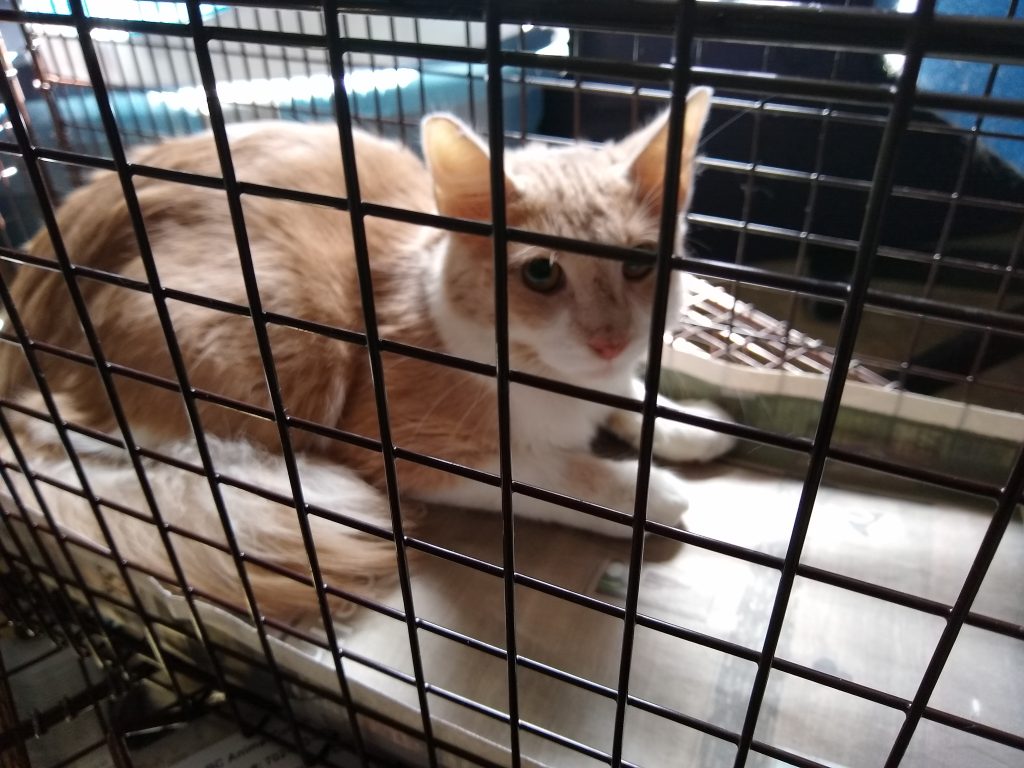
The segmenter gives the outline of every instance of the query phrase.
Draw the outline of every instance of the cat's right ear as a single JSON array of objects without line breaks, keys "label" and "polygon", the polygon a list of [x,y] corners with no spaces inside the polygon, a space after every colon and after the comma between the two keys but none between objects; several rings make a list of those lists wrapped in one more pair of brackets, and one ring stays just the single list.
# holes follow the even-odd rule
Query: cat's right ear
[{"label": "cat's right ear", "polygon": [[[483,142],[469,127],[453,116],[445,114],[427,116],[422,123],[422,147],[433,180],[436,203],[440,214],[461,218],[484,220],[491,220],[490,167],[489,154]],[[506,204],[510,205],[519,197],[515,187],[506,176],[505,183]]]}]

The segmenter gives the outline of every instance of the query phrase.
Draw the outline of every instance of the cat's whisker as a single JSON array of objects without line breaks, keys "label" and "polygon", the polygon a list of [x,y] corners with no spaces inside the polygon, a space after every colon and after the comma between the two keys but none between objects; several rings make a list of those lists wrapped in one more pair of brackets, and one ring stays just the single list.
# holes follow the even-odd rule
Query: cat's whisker
[{"label": "cat's whisker", "polygon": [[[439,407],[453,399],[457,399],[458,394],[462,391],[469,385],[475,383],[472,375],[466,374],[461,379],[454,387],[441,393],[433,402],[427,411],[418,419],[416,429],[408,439],[410,441],[415,440],[421,433]],[[453,432],[453,434],[457,433],[457,428]]]},{"label": "cat's whisker", "polygon": [[[484,397],[492,393],[491,387],[486,386],[481,388],[473,402],[465,411],[452,430],[452,435],[458,435],[467,418],[475,411],[484,400]],[[489,409],[484,409],[474,424],[473,432],[478,433],[483,425],[483,419],[488,413]]]},{"label": "cat's whisker", "polygon": [[688,249],[700,250],[706,253],[710,253],[712,249],[707,244],[688,236],[686,242]]},{"label": "cat's whisker", "polygon": [[520,250],[517,250],[514,255],[516,259],[526,261],[538,254],[540,254],[544,249],[536,245],[528,245]]},{"label": "cat's whisker", "polygon": [[743,109],[737,112],[725,121],[719,126],[702,137],[698,145],[698,149],[702,150],[705,145],[748,113],[756,111],[760,109],[775,97],[771,95],[768,95],[761,99],[754,105]]}]

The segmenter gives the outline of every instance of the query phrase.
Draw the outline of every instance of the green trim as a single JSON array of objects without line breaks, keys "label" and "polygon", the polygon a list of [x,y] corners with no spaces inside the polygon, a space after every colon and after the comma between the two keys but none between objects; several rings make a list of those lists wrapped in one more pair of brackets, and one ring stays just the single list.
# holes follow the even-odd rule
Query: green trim
[{"label": "green trim", "polygon": [[[838,417],[833,444],[846,450],[959,477],[998,485],[1004,482],[1010,471],[1018,447],[1015,442],[866,411],[843,407]],[[750,395],[722,390],[712,384],[680,372],[662,371],[661,392],[675,400],[710,399],[721,405],[740,423],[787,435],[809,438],[813,436],[820,409],[819,401],[783,395]],[[805,465],[803,455],[779,448],[743,443],[732,456],[742,462],[802,474]]]}]

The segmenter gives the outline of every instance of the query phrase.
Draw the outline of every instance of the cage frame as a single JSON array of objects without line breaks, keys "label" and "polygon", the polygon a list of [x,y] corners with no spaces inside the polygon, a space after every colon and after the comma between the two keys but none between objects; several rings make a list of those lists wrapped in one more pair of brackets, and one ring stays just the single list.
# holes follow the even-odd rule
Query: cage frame
[{"label": "cage frame", "polygon": [[[236,687],[227,681],[217,656],[227,651],[210,640],[194,602],[198,597],[177,562],[170,532],[148,487],[143,460],[175,461],[136,444],[118,401],[113,375],[132,377],[182,394],[202,465],[182,467],[206,475],[257,634],[296,748],[307,756],[302,725],[290,709],[286,673],[278,668],[246,569],[218,489],[221,483],[258,491],[244,481],[215,475],[196,405],[204,400],[246,410],[276,422],[299,526],[311,573],[298,575],[314,587],[331,657],[357,755],[369,759],[341,661],[351,656],[337,641],[330,615],[329,590],[320,573],[308,517],[332,515],[304,501],[289,430],[308,429],[382,453],[392,529],[365,531],[394,542],[403,609],[392,614],[407,627],[428,765],[437,765],[439,744],[432,732],[428,695],[442,695],[482,712],[482,706],[426,681],[417,639],[421,630],[449,637],[506,660],[509,713],[483,712],[509,724],[511,764],[520,763],[519,732],[543,733],[544,727],[521,720],[517,699],[519,668],[538,670],[616,701],[613,746],[609,755],[549,731],[545,736],[614,766],[630,764],[622,757],[625,709],[637,707],[735,744],[737,768],[752,750],[802,767],[820,764],[754,738],[770,671],[781,671],[904,712],[905,719],[885,761],[885,768],[898,767],[920,722],[926,719],[1024,751],[1024,737],[931,708],[927,704],[962,627],[971,625],[1024,641],[1024,628],[972,611],[972,605],[1024,492],[1024,446],[1005,483],[997,485],[948,476],[837,448],[830,445],[864,308],[877,306],[1024,337],[1024,318],[1005,311],[962,307],[935,299],[897,295],[870,287],[870,267],[880,250],[880,220],[893,189],[894,157],[916,106],[930,106],[1022,117],[1024,102],[917,92],[917,72],[924,55],[982,56],[991,61],[1024,62],[1015,34],[1021,25],[936,15],[936,0],[922,0],[913,15],[885,15],[852,9],[762,8],[740,4],[653,3],[624,23],[611,2],[565,2],[555,9],[535,0],[492,0],[484,5],[454,0],[441,8],[420,0],[364,1],[357,6],[389,14],[442,14],[484,22],[487,42],[485,50],[346,38],[338,25],[341,0],[300,0],[294,6],[323,13],[324,35],[213,27],[204,23],[197,0],[186,0],[188,23],[172,24],[88,16],[81,0],[69,0],[70,15],[0,9],[0,21],[74,25],[83,51],[112,158],[39,147],[33,142],[9,79],[0,77],[0,91],[17,141],[0,143],[0,150],[23,158],[92,358],[30,339],[0,275],[0,297],[15,333],[3,337],[20,345],[46,405],[45,414],[3,399],[0,426],[17,459],[0,465],[4,486],[12,492],[11,471],[24,475],[46,516],[37,483],[60,484],[31,471],[2,409],[37,417],[54,425],[73,463],[77,462],[71,435],[82,434],[125,449],[138,476],[214,676],[240,721]],[[657,252],[649,253],[517,230],[506,225],[503,186],[504,131],[490,130],[492,213],[490,224],[403,211],[360,199],[352,135],[354,120],[343,85],[345,52],[437,58],[487,66],[487,122],[502,126],[502,67],[542,64],[537,54],[500,50],[500,25],[539,18],[573,27],[614,23],[635,32],[673,30],[674,67],[572,59],[573,72],[660,80],[670,85],[670,146],[680,147],[686,88],[692,83],[757,91],[759,78],[691,66],[689,52],[695,38],[821,44],[841,50],[902,50],[907,60],[895,90],[793,79],[773,85],[791,95],[836,97],[887,106],[888,112],[850,281],[778,275],[754,267],[671,253],[676,203],[668,193],[663,204]],[[682,414],[656,404],[669,271],[675,269],[844,302],[843,316],[816,433],[809,439]],[[511,370],[508,358],[507,249],[509,242],[568,248],[600,258],[649,260],[655,263],[658,289],[648,348],[647,394],[643,401],[617,397]],[[800,563],[800,556],[827,461],[835,460],[990,499],[997,505],[956,600],[950,605]],[[211,40],[269,43],[327,50],[335,92],[333,100],[348,193],[343,199],[240,182],[235,175],[208,45]],[[801,498],[785,556],[780,558],[647,521],[645,515],[655,418],[680,421],[799,452],[809,458]],[[494,245],[497,364],[483,364],[379,337],[364,226],[367,215],[489,236]],[[47,160],[112,171],[118,175],[147,274],[147,283],[126,286],[153,296],[177,379],[165,380],[107,362],[77,286],[80,279],[127,284],[125,278],[72,264],[62,244],[42,166]],[[222,175],[220,179],[129,163],[90,34],[100,27],[191,39],[205,90]],[[589,400],[642,414],[639,473],[632,517],[516,481],[511,472],[508,396],[512,382]],[[775,654],[795,578],[806,577],[947,619],[913,698],[906,699],[778,658]],[[243,193],[332,207],[351,221],[366,331],[333,328],[263,310],[245,231]],[[638,614],[639,575],[647,532],[777,569],[780,577],[763,646],[755,650]],[[501,471],[495,475],[412,452],[392,444],[381,358],[388,351],[493,377],[497,383]],[[133,185],[136,175],[224,190],[228,201],[246,286],[247,307],[162,287]],[[518,492],[632,526],[627,605],[621,609],[515,571],[512,497]],[[280,396],[266,329],[272,322],[365,346],[374,380],[380,437],[379,441],[308,423],[289,415]],[[632,636],[640,625],[756,662],[757,671],[740,733],[731,731],[629,694]],[[397,460],[414,461],[501,489],[503,566],[494,566],[405,534],[397,483]],[[517,585],[535,589],[623,619],[623,641],[617,687],[602,686],[516,653],[515,595]],[[251,319],[271,394],[271,409],[259,409],[193,388],[167,310],[168,299],[186,301]],[[416,616],[406,550],[424,551],[502,579],[507,647],[500,649]],[[39,623],[63,642],[84,641],[91,655],[124,674],[126,667],[96,601],[115,599],[87,588],[70,550],[83,542],[66,542],[47,514],[48,530],[26,525],[36,543],[43,534],[54,538],[74,577],[56,579],[60,601],[77,619]],[[101,436],[63,420],[47,388],[37,351],[96,366],[123,437]],[[123,556],[106,530],[106,546],[130,592],[130,609],[144,622],[149,652],[174,689],[179,661],[170,661],[132,587],[131,573],[147,569]],[[81,466],[75,467],[82,490],[102,528],[104,513],[130,513],[93,494]],[[5,563],[27,570],[43,595],[43,573],[26,553],[0,548]],[[0,257],[51,270],[54,266],[5,246]],[[28,519],[27,508],[14,496],[17,512],[2,511],[5,528]],[[669,152],[666,179],[679,175],[679,152]],[[72,629],[74,622],[95,626],[102,642]],[[281,8],[290,3],[247,0],[232,5]],[[71,590],[86,597],[84,612]],[[373,602],[345,593],[356,603]]]}]

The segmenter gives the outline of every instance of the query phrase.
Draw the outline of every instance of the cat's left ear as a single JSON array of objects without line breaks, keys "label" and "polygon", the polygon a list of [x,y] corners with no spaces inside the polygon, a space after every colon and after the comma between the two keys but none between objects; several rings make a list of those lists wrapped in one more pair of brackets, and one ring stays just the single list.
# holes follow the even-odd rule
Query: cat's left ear
[{"label": "cat's left ear", "polygon": [[[669,135],[668,122],[668,109],[649,125],[624,139],[621,146],[630,154],[629,172],[642,199],[649,202],[654,210],[660,210],[663,198],[664,178]],[[692,192],[696,156],[700,137],[711,106],[712,88],[698,87],[690,90],[687,97],[683,127],[681,164],[680,168],[678,206],[680,211],[687,210]]]}]

